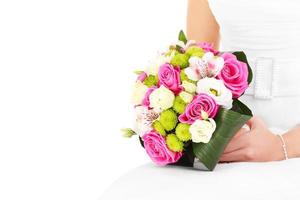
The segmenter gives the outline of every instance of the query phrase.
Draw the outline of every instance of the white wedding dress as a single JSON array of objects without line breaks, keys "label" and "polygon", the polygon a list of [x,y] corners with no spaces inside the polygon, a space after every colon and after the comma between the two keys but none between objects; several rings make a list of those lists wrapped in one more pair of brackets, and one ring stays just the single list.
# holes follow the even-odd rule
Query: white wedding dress
[{"label": "white wedding dress", "polygon": [[254,73],[254,81],[242,99],[252,110],[254,114],[263,118],[270,127],[282,130],[288,129],[300,123],[300,11],[300,0],[209,0],[211,10],[220,26],[221,36],[221,50],[228,51],[244,51],[247,56]]},{"label": "white wedding dress", "polygon": [[[221,28],[221,37],[222,51],[244,51],[247,55],[254,74],[254,81],[242,99],[252,110],[254,114],[262,117],[271,128],[279,131],[284,131],[300,123],[300,4],[300,0],[209,0],[210,7]],[[103,200],[122,199],[130,200],[201,199],[217,200],[221,199],[240,200],[265,200],[300,199],[300,159],[292,159],[284,162],[254,163],[241,163],[219,164],[213,172],[205,172],[173,167],[160,168],[151,164],[143,166],[133,170],[115,182],[103,196]]]}]

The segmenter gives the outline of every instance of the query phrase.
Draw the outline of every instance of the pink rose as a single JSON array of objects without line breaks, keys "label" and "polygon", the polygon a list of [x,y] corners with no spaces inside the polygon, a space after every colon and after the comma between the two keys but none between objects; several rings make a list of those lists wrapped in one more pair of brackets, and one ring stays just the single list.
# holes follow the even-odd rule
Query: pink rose
[{"label": "pink rose", "polygon": [[158,73],[159,85],[163,85],[167,88],[174,92],[175,94],[179,94],[183,89],[181,85],[180,84],[180,70],[178,67],[174,67],[171,65],[167,63],[163,65],[160,68]]},{"label": "pink rose", "polygon": [[234,98],[239,98],[245,91],[248,87],[248,68],[246,63],[241,62],[237,60],[236,56],[230,53],[225,53],[220,56],[223,57],[225,63],[223,68],[217,77],[218,79],[223,80],[223,81],[225,85],[232,93]]},{"label": "pink rose", "polygon": [[215,55],[219,54],[219,52],[215,50],[214,51],[213,45],[210,43],[204,42],[201,42],[197,43],[197,46],[201,48],[206,52],[211,52]]},{"label": "pink rose", "polygon": [[138,81],[142,82],[147,78],[147,74],[144,72],[142,72],[137,78]]},{"label": "pink rose", "polygon": [[179,121],[182,123],[192,124],[198,119],[202,119],[201,115],[201,111],[203,111],[207,113],[209,117],[210,118],[214,118],[216,115],[219,107],[214,99],[210,96],[206,94],[202,93],[197,95],[196,95],[191,103],[187,105],[187,106],[184,113],[179,116]]},{"label": "pink rose", "polygon": [[152,92],[156,89],[158,88],[156,86],[152,86],[154,87],[149,88],[145,95],[144,100],[143,98],[142,105],[148,107],[149,107],[150,103],[149,97]]},{"label": "pink rose", "polygon": [[150,131],[150,132],[146,134],[143,136],[144,146],[147,153],[150,157],[152,161],[158,165],[163,166],[164,166],[171,163],[175,163],[181,158],[182,154],[181,152],[177,153],[169,150],[166,144],[165,138],[156,132],[154,131]]}]

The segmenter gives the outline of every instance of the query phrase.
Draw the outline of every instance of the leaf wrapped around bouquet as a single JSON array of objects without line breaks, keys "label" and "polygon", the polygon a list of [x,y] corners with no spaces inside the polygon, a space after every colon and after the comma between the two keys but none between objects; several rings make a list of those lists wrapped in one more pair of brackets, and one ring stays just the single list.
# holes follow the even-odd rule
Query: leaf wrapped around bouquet
[{"label": "leaf wrapped around bouquet", "polygon": [[198,164],[198,167],[203,169],[203,167],[209,170],[213,170],[218,162],[220,157],[225,149],[225,148],[232,138],[245,123],[251,118],[252,114],[250,110],[238,100],[234,100],[234,106],[231,110],[221,109],[218,113],[215,120],[216,120],[217,128],[214,133],[214,134],[209,143],[205,144],[206,143],[192,143],[193,148],[193,152],[195,156],[198,160],[195,161],[200,161],[204,166],[200,165],[200,167],[198,163],[194,163],[195,168]]},{"label": "leaf wrapped around bouquet", "polygon": [[137,134],[142,145],[153,162],[160,166],[171,165],[186,166],[213,171],[225,149],[232,138],[252,116],[251,110],[238,100],[245,92],[252,80],[252,72],[244,52],[219,52],[213,49],[209,43],[198,43],[194,41],[188,41],[182,30],[179,35],[179,41],[175,44],[171,45],[168,51],[159,55],[145,71],[138,71],[138,77],[135,83],[132,99],[135,110],[135,123],[133,129],[122,129],[126,138]]}]

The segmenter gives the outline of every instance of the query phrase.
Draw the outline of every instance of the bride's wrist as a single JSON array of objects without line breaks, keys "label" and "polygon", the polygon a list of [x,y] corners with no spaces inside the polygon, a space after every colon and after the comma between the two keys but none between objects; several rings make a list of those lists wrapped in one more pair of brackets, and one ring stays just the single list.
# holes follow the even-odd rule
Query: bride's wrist
[{"label": "bride's wrist", "polygon": [[286,159],[286,155],[283,147],[283,143],[279,135],[274,134],[274,143],[273,141],[274,146],[272,152],[273,150],[273,156],[274,156],[272,160],[275,161],[279,161],[284,160]]},{"label": "bride's wrist", "polygon": [[278,138],[280,142],[279,146],[281,147],[281,159],[279,160],[287,160],[289,159],[289,155],[288,154],[286,141],[283,135],[279,134],[278,133],[277,138]]},{"label": "bride's wrist", "polygon": [[282,136],[284,140],[286,145],[287,155],[289,158],[293,158],[300,157],[300,144],[299,146],[300,140],[300,128],[299,126],[290,130],[284,134]]}]

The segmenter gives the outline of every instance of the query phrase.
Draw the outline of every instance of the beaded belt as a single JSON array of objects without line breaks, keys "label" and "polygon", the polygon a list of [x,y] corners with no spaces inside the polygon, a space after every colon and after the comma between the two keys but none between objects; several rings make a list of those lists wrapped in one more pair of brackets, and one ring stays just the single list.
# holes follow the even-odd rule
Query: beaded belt
[{"label": "beaded belt", "polygon": [[251,68],[252,66],[254,76],[253,78],[253,82],[244,94],[248,95],[252,95],[258,99],[264,99],[269,100],[275,97],[292,96],[300,96],[300,62],[291,61],[287,60],[280,60],[273,58],[263,57],[259,57],[253,61],[249,61]]}]

